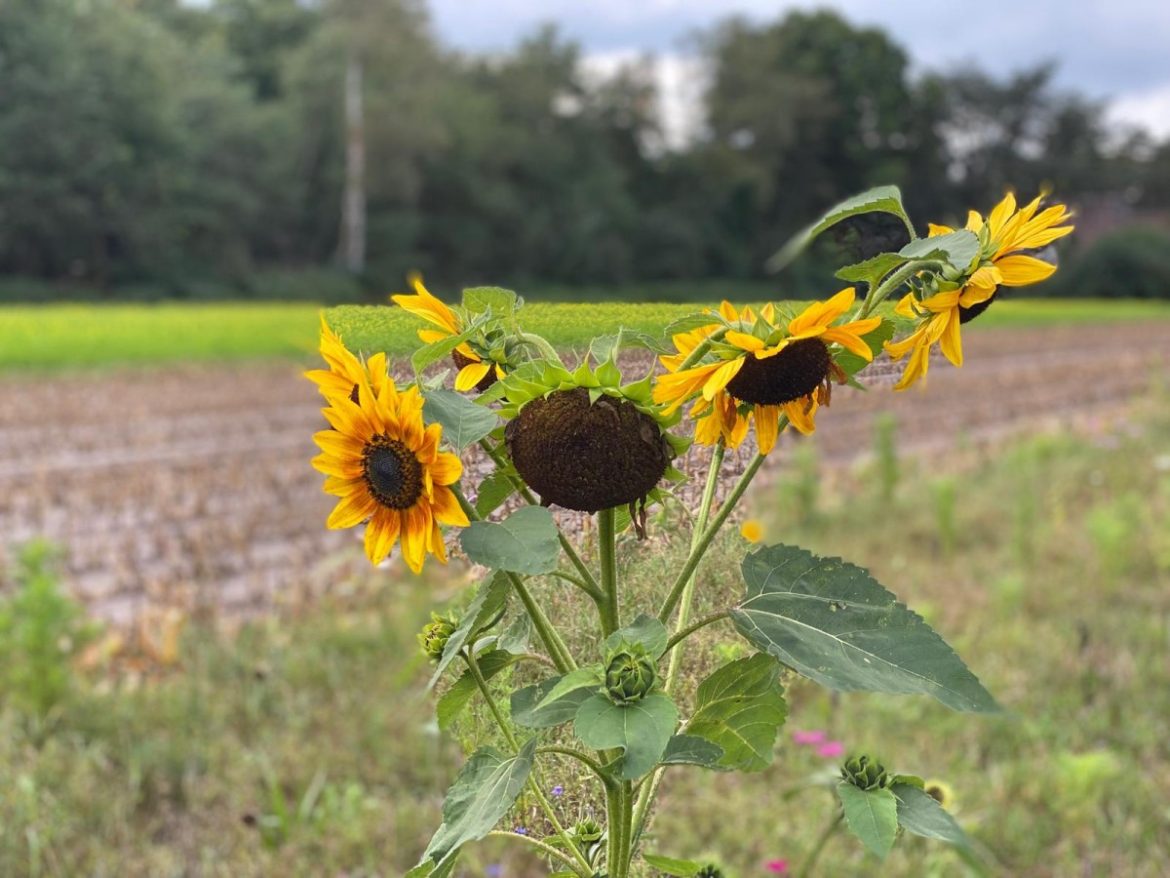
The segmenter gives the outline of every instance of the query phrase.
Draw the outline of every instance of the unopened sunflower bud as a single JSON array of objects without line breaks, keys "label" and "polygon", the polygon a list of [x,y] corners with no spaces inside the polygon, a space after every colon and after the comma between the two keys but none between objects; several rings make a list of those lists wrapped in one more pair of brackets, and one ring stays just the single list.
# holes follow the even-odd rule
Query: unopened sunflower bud
[{"label": "unopened sunflower bud", "polygon": [[605,675],[605,686],[608,695],[613,702],[620,705],[628,704],[639,701],[652,691],[657,679],[656,663],[640,644],[629,644],[610,654]]},{"label": "unopened sunflower bud", "polygon": [[885,788],[889,782],[888,773],[882,764],[866,755],[861,755],[847,759],[842,768],[842,778],[859,789],[868,790]]},{"label": "unopened sunflower bud", "polygon": [[596,821],[590,818],[585,818],[575,825],[571,831],[574,840],[583,846],[588,847],[597,844],[602,840],[603,834],[603,829]]},{"label": "unopened sunflower bud", "polygon": [[434,660],[439,660],[442,656],[449,639],[457,627],[456,621],[450,617],[444,617],[432,612],[432,621],[426,624],[418,635],[418,641],[424,653]]},{"label": "unopened sunflower bud", "polygon": [[695,873],[695,878],[723,878],[723,872],[714,865],[708,864]]}]

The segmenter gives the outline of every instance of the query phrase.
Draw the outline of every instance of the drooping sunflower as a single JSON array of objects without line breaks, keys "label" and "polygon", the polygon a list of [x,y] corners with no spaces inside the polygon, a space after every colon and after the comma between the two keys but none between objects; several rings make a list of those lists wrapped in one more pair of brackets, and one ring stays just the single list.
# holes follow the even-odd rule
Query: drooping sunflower
[{"label": "drooping sunflower", "polygon": [[[438,328],[434,329],[418,329],[418,337],[427,345],[463,333],[465,328],[460,316],[426,289],[420,274],[411,274],[409,280],[415,291],[415,295],[399,294],[391,296],[392,300],[405,310],[427,321]],[[482,392],[505,375],[504,369],[487,355],[476,352],[468,341],[463,341],[452,352],[452,359],[459,370],[455,382],[455,389],[464,392],[474,389]]]},{"label": "drooping sunflower", "polygon": [[[817,406],[829,404],[831,381],[844,382],[846,375],[835,360],[841,349],[872,361],[872,350],[865,338],[882,324],[880,316],[833,325],[853,304],[856,292],[850,286],[823,302],[816,302],[785,323],[778,323],[774,305],[765,305],[758,316],[748,307],[739,312],[727,301],[718,312],[723,322],[678,335],[673,339],[679,354],[660,358],[671,373],[658,378],[653,400],[666,405],[665,413],[673,412],[689,400],[698,397],[689,414],[696,419],[696,441],[711,445],[721,437],[729,447],[737,447],[746,435],[750,418],[754,423],[759,452],[767,455],[775,446],[782,413],[798,431],[807,434],[814,432]],[[710,360],[681,370],[681,366],[699,344],[720,329],[727,327],[721,339],[712,343]]]},{"label": "drooping sunflower", "polygon": [[375,393],[379,392],[388,375],[388,362],[385,353],[375,353],[364,362],[346,347],[340,336],[332,330],[322,312],[319,351],[329,368],[306,371],[304,376],[314,382],[325,396],[346,395],[356,402],[358,386],[363,377],[368,378]]},{"label": "drooping sunflower", "polygon": [[440,451],[441,425],[424,426],[422,415],[424,400],[415,385],[400,392],[388,376],[376,392],[366,375],[359,375],[356,403],[349,392],[328,395],[329,405],[321,411],[333,428],[316,433],[313,438],[322,451],[311,462],[325,476],[324,491],[340,498],[326,522],[330,529],[345,529],[366,522],[365,553],[374,565],[384,560],[400,538],[403,557],[412,571],[419,573],[428,552],[446,564],[446,552],[439,524],[465,527],[470,523],[450,486],[460,479],[463,467],[457,455]]},{"label": "drooping sunflower", "polygon": [[[1000,288],[1030,285],[1045,280],[1056,271],[1056,265],[1023,252],[1041,248],[1071,233],[1075,226],[1065,224],[1072,216],[1064,204],[1056,204],[1037,213],[1044,196],[1038,196],[1018,211],[1014,195],[1009,192],[986,219],[976,211],[969,211],[966,228],[980,238],[981,254],[977,267],[953,289],[942,289],[920,300],[912,292],[903,297],[895,311],[900,315],[918,321],[916,329],[906,338],[885,344],[885,350],[895,362],[910,354],[907,364],[895,389],[902,391],[927,374],[931,347],[937,343],[944,356],[955,366],[962,367],[963,359],[960,327],[981,314],[990,306]],[[947,226],[930,224],[930,237],[951,233],[953,229]]]}]

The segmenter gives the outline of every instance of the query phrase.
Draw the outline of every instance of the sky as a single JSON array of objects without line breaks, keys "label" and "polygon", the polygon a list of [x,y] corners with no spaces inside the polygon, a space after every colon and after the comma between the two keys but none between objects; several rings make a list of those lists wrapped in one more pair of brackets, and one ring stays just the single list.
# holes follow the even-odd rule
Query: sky
[{"label": "sky", "polygon": [[759,0],[429,0],[435,29],[445,44],[472,51],[506,50],[542,23],[555,22],[565,36],[580,42],[596,70],[611,68],[619,61],[651,52],[658,57],[666,123],[674,140],[683,137],[698,122],[694,107],[699,91],[687,36],[734,14],[759,22],[771,21],[793,9],[832,8],[856,24],[883,25],[908,52],[915,70],[947,71],[973,65],[996,75],[1049,60],[1057,62],[1056,84],[1109,102],[1109,117],[1117,123],[1143,125],[1161,137],[1170,136],[1170,3],[1165,0],[1006,0],[909,2],[905,0],[839,0],[827,3],[784,2]]}]

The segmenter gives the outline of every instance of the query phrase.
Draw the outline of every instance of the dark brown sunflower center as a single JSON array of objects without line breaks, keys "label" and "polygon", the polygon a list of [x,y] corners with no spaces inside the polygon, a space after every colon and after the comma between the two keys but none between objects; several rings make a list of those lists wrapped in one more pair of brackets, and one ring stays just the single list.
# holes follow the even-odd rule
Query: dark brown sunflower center
[{"label": "dark brown sunflower center", "polygon": [[756,405],[777,405],[797,400],[809,395],[826,380],[833,363],[826,344],[817,337],[794,342],[774,356],[762,359],[747,355],[740,370],[727,386],[727,391],[737,400]]},{"label": "dark brown sunflower center", "polygon": [[506,428],[505,436],[512,461],[528,485],[540,495],[542,502],[590,513],[629,504],[644,498],[662,478],[672,454],[656,422],[627,401],[603,395],[592,403],[586,388],[557,391],[528,403]]},{"label": "dark brown sunflower center", "polygon": [[375,437],[366,448],[363,460],[363,474],[371,494],[381,505],[396,509],[405,509],[413,506],[421,494],[423,487],[423,474],[421,465],[409,449],[399,441],[382,437]]},{"label": "dark brown sunflower center", "polygon": [[960,314],[960,324],[965,324],[979,316],[991,305],[997,295],[994,294],[984,301],[968,307],[960,306],[959,310]]}]

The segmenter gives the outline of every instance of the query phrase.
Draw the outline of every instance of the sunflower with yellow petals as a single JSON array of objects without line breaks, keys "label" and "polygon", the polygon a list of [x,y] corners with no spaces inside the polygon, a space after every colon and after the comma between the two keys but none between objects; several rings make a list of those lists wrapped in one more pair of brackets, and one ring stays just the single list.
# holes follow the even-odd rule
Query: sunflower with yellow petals
[{"label": "sunflower with yellow petals", "polygon": [[[831,381],[844,382],[847,376],[836,362],[834,345],[871,362],[873,353],[864,337],[877,330],[882,321],[879,317],[834,324],[855,303],[855,290],[850,286],[824,302],[816,302],[782,325],[778,325],[774,305],[765,305],[758,316],[749,307],[740,312],[725,301],[718,312],[722,322],[673,336],[678,353],[660,358],[670,373],[659,378],[654,391],[654,401],[667,406],[663,414],[669,414],[694,397],[699,397],[689,413],[696,419],[696,442],[712,445],[721,438],[729,447],[737,447],[747,435],[749,417],[754,423],[759,452],[766,455],[775,447],[781,414],[801,433],[813,433],[817,406],[829,404]],[[712,361],[685,368],[681,367],[699,345],[724,328],[722,336],[711,342]]]},{"label": "sunflower with yellow petals", "polygon": [[369,380],[376,395],[388,378],[388,361],[385,353],[375,353],[364,362],[347,348],[339,335],[332,330],[322,313],[319,352],[329,368],[306,371],[304,376],[314,382],[326,397],[338,395],[348,396],[356,403],[359,383],[365,378]]},{"label": "sunflower with yellow petals", "polygon": [[[418,337],[426,344],[431,344],[463,333],[466,327],[462,318],[443,302],[427,290],[420,275],[416,273],[409,278],[416,294],[398,294],[391,296],[392,300],[406,311],[427,321],[438,329],[418,329]],[[465,392],[474,389],[482,392],[506,374],[500,364],[493,362],[488,354],[478,352],[465,340],[452,351],[452,358],[459,370],[455,382],[455,390]]]},{"label": "sunflower with yellow petals", "polygon": [[[937,343],[944,356],[958,368],[963,364],[960,326],[980,315],[990,306],[1000,287],[1026,286],[1045,280],[1056,271],[1056,265],[1022,252],[1041,248],[1071,233],[1075,226],[1065,224],[1072,216],[1064,204],[1056,204],[1037,213],[1043,197],[1039,196],[1018,210],[1014,195],[1009,192],[986,219],[976,211],[970,211],[965,228],[980,237],[981,254],[978,266],[953,289],[941,289],[921,300],[910,292],[899,302],[895,313],[920,322],[914,332],[900,341],[885,344],[885,350],[895,362],[910,354],[907,364],[895,389],[902,391],[927,374],[931,347]],[[929,235],[933,237],[953,232],[952,227],[930,224]]]},{"label": "sunflower with yellow petals", "polygon": [[428,552],[446,564],[446,551],[440,524],[464,527],[470,523],[451,486],[463,475],[459,456],[439,450],[442,431],[440,424],[424,425],[422,417],[424,399],[415,385],[400,392],[390,377],[380,382],[378,391],[365,374],[358,376],[356,402],[348,392],[331,395],[323,414],[333,428],[315,433],[314,440],[322,452],[312,460],[314,468],[325,475],[324,491],[340,498],[327,521],[327,528],[343,529],[366,523],[364,546],[367,557],[375,566],[385,559],[397,541],[401,540],[403,558],[414,573],[420,572]]}]

